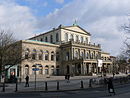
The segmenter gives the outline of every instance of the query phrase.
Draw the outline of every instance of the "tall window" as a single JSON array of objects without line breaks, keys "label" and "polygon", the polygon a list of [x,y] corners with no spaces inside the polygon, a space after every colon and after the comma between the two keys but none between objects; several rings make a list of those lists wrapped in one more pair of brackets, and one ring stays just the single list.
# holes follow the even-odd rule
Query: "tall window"
[{"label": "tall window", "polygon": [[48,37],[45,37],[45,42],[48,42]]},{"label": "tall window", "polygon": [[84,58],[84,54],[85,53],[81,52],[81,58]]},{"label": "tall window", "polygon": [[49,52],[47,51],[45,51],[45,60],[49,60]]},{"label": "tall window", "polygon": [[43,58],[43,52],[44,51],[40,50],[39,55],[39,60],[42,60]]},{"label": "tall window", "polygon": [[59,61],[59,52],[57,52],[56,55],[56,61]]},{"label": "tall window", "polygon": [[89,53],[87,51],[86,55],[86,59],[90,58],[89,57]]},{"label": "tall window", "polygon": [[51,55],[51,61],[54,61],[54,52],[52,50]]},{"label": "tall window", "polygon": [[40,41],[43,41],[43,38],[41,38]]},{"label": "tall window", "polygon": [[28,59],[29,57],[29,52],[31,51],[27,48],[25,51],[25,59]]},{"label": "tall window", "polygon": [[83,37],[81,35],[81,43],[83,43]]},{"label": "tall window", "polygon": [[78,58],[78,51],[76,51],[75,54],[75,58]]},{"label": "tall window", "polygon": [[46,75],[49,74],[49,66],[47,64],[45,67],[45,73]]},{"label": "tall window", "polygon": [[88,44],[88,38],[86,38],[86,44]]},{"label": "tall window", "polygon": [[37,56],[36,52],[36,49],[33,49],[32,58],[34,60],[36,60],[36,54]]},{"label": "tall window", "polygon": [[69,34],[65,33],[65,40],[67,43],[68,39],[68,35]]},{"label": "tall window", "polygon": [[70,37],[70,39],[74,40],[73,39],[73,34],[71,34]]},{"label": "tall window", "polygon": [[41,64],[39,67],[39,74],[42,74],[43,70],[41,69],[43,69]]},{"label": "tall window", "polygon": [[78,43],[79,38],[77,34],[76,36],[76,40]]},{"label": "tall window", "polygon": [[29,75],[29,65],[25,65],[25,75]]},{"label": "tall window", "polygon": [[60,41],[59,40],[59,35],[60,34],[56,33],[56,42]]},{"label": "tall window", "polygon": [[54,66],[52,64],[51,69],[51,75],[54,75]]},{"label": "tall window", "polygon": [[53,37],[54,36],[50,35],[50,42],[53,43]]},{"label": "tall window", "polygon": [[66,61],[70,60],[69,59],[69,52],[66,52]]}]

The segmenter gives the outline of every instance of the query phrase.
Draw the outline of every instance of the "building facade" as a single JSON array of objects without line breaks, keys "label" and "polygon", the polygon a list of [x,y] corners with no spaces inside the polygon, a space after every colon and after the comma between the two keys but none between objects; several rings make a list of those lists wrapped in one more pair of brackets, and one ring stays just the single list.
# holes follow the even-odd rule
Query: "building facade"
[{"label": "building facade", "polygon": [[[29,75],[30,77],[34,77],[35,71],[33,71],[34,67],[40,69],[35,73],[40,77],[54,75],[62,75],[69,74],[74,76],[75,75],[85,75],[102,74],[111,73],[111,67],[112,63],[110,59],[110,54],[108,53],[102,52],[100,44],[91,44],[91,34],[79,26],[75,25],[71,26],[64,26],[60,25],[58,28],[54,28],[50,31],[31,38],[27,40],[22,40],[19,45],[22,46],[22,55],[25,59],[18,65],[19,67],[19,71],[18,77],[22,79],[24,79],[26,75]],[[101,66],[98,66],[98,60],[101,60],[102,62]]]}]

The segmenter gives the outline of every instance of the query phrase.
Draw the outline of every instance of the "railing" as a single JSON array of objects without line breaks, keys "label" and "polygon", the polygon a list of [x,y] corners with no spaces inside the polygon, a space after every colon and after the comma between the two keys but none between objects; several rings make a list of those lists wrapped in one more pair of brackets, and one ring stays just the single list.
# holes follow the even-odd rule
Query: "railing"
[{"label": "railing", "polygon": [[62,45],[67,44],[72,44],[70,43],[75,44],[83,45],[87,46],[96,47],[100,48],[102,46],[99,44],[96,45],[95,43],[93,44],[88,43],[90,44],[88,44],[84,42],[77,41],[73,41],[71,40],[67,42],[62,41],[64,42],[61,42]]}]

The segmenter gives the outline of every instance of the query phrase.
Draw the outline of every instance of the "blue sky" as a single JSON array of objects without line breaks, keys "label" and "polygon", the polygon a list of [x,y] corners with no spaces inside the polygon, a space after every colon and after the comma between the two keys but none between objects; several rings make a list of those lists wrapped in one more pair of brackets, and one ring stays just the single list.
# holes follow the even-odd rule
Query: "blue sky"
[{"label": "blue sky", "polygon": [[33,9],[32,12],[35,16],[44,16],[52,12],[56,9],[60,9],[61,8],[65,5],[70,2],[72,2],[72,0],[15,0],[15,2],[23,6],[27,6],[31,9]]},{"label": "blue sky", "polygon": [[130,0],[0,0],[0,28],[4,29],[8,29],[14,33],[14,36],[18,39],[26,39],[36,34],[40,34],[41,33],[49,30],[60,25],[60,24],[65,25],[72,25],[76,19],[78,24],[78,25],[85,29],[86,30],[92,34],[91,39],[92,43],[97,43],[101,44],[102,48],[103,51],[110,52],[112,56],[113,55],[118,55],[123,45],[123,43],[126,38],[127,34],[126,34],[120,29],[122,25],[127,24],[128,22],[130,12],[130,8],[129,3],[130,5]]}]

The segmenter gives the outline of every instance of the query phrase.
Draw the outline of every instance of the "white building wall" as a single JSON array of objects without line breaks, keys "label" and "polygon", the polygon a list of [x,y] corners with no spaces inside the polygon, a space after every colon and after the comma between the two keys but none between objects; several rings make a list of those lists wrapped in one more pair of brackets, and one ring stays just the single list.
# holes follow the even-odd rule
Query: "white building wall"
[{"label": "white building wall", "polygon": [[80,43],[81,41],[81,35],[83,38],[83,42],[85,42],[87,37],[88,41],[89,44],[90,40],[90,36],[85,34],[83,34],[76,32],[66,30],[62,29],[61,32],[61,41],[65,41],[65,35],[67,32],[68,36],[68,40],[70,40],[70,37],[72,33],[73,35],[74,41],[76,41],[76,37],[78,34],[79,38]]}]

